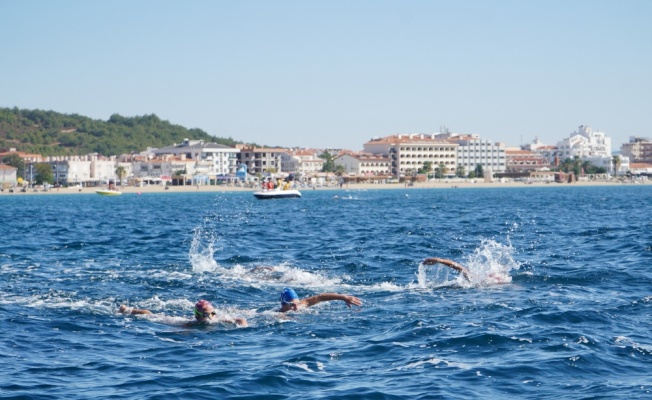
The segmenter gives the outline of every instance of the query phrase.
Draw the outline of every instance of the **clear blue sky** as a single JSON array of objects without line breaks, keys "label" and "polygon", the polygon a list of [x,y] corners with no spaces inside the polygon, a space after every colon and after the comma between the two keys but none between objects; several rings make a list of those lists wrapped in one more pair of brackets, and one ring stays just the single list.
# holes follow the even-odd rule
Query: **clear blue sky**
[{"label": "clear blue sky", "polygon": [[151,114],[189,128],[200,128],[212,135],[271,145],[360,149],[369,138],[400,133],[432,133],[444,126],[457,133],[480,133],[481,137],[515,146],[538,138],[551,145],[585,124],[612,137],[615,150],[632,135],[652,136],[652,1],[646,0],[491,0],[409,1],[355,0],[301,1],[31,0],[0,0],[0,106],[50,110],[106,120],[114,113],[129,116]]}]

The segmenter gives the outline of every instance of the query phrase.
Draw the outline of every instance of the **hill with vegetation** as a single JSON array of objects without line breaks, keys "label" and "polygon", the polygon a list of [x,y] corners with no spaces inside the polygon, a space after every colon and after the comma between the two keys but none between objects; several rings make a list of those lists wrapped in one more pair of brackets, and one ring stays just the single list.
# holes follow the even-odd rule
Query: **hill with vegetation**
[{"label": "hill with vegetation", "polygon": [[124,117],[118,114],[111,115],[108,121],[97,120],[75,114],[65,114],[52,111],[17,109],[19,108],[0,108],[0,151],[7,151],[10,147],[23,152],[40,154],[44,156],[75,155],[84,155],[92,153],[108,156],[142,151],[149,147],[162,147],[181,142],[185,139],[202,140],[231,146],[240,143],[230,138],[220,138],[212,136],[200,129],[190,129],[162,120],[154,114],[134,117]]}]

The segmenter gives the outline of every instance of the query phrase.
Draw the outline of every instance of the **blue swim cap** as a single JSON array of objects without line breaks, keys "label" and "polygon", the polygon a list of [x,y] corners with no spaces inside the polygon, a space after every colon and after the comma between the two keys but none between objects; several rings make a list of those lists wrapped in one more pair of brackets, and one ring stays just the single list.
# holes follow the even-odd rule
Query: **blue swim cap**
[{"label": "blue swim cap", "polygon": [[291,303],[292,301],[293,300],[298,299],[298,296],[294,290],[290,288],[285,288],[281,294],[281,303],[284,304]]}]

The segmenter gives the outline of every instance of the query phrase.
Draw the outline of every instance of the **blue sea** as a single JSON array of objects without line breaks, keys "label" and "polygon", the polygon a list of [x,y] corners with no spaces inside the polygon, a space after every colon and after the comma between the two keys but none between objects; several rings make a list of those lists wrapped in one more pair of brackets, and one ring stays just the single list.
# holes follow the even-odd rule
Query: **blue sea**
[{"label": "blue sea", "polygon": [[[250,192],[150,193],[105,197],[89,194],[1,195],[0,205],[0,398],[20,399],[454,399],[489,398],[569,399],[652,398],[652,185],[588,187],[561,185],[540,187],[467,189],[305,190],[301,199],[256,200]],[[291,286],[302,298],[329,291],[360,297],[363,306],[349,308],[341,301],[326,302],[298,312],[278,314],[280,291]],[[245,317],[249,327],[220,323],[189,327],[193,305],[201,298],[212,302],[222,317]],[[470,283],[449,267],[422,265],[424,257],[446,257],[467,266],[471,273]],[[150,309],[154,315],[123,315],[116,311],[120,305]]]}]

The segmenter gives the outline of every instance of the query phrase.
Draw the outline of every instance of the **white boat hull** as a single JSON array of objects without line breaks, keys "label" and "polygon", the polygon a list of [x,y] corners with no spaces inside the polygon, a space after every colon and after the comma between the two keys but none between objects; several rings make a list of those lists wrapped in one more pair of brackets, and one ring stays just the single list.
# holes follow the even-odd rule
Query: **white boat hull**
[{"label": "white boat hull", "polygon": [[297,198],[301,197],[301,193],[297,190],[293,189],[285,190],[277,189],[272,190],[267,190],[255,192],[252,194],[258,199],[270,199],[291,198]]}]

